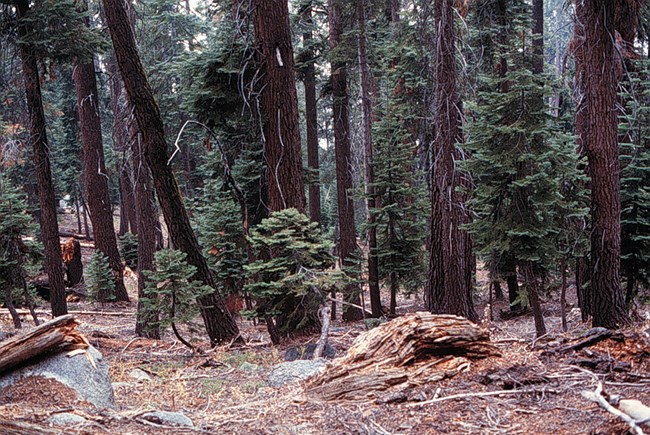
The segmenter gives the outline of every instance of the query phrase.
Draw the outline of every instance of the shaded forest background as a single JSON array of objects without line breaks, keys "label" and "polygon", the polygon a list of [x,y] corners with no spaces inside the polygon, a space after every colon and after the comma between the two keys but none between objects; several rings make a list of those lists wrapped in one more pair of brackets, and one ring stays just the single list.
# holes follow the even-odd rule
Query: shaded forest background
[{"label": "shaded forest background", "polygon": [[15,300],[28,305],[33,286],[45,272],[53,316],[66,313],[66,294],[84,279],[74,268],[74,243],[62,251],[56,212],[66,210],[78,216],[77,238],[95,239],[96,255],[84,272],[88,295],[102,302],[129,300],[123,281],[123,264],[138,272],[138,335],[159,338],[161,328],[200,314],[212,344],[238,337],[235,312],[264,320],[274,343],[293,332],[318,328],[318,309],[332,302],[346,320],[395,315],[399,294],[423,296],[426,308],[435,313],[455,313],[477,321],[475,279],[477,268],[490,272],[489,301],[507,298],[512,316],[532,310],[538,337],[546,333],[541,304],[552,297],[564,299],[570,283],[576,289],[583,320],[591,318],[594,326],[617,327],[630,322],[630,307],[648,302],[650,247],[650,83],[647,3],[641,0],[567,2],[558,0],[386,1],[324,2],[267,0],[198,2],[162,0],[85,2],[4,0],[1,5],[0,108],[0,287],[10,310]]}]

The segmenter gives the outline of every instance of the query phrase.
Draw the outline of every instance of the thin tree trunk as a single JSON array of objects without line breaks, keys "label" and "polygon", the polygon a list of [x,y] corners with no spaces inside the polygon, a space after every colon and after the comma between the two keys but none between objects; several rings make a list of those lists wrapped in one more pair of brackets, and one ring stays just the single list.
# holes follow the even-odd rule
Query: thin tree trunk
[{"label": "thin tree trunk", "polygon": [[[178,186],[168,162],[167,145],[164,134],[164,129],[160,112],[147,79],[137,51],[134,35],[124,5],[118,0],[104,0],[104,8],[118,63],[129,100],[134,108],[135,115],[143,140],[145,158],[153,176],[156,190],[171,239],[176,247],[187,255],[188,263],[198,268],[192,280],[200,281],[216,289],[216,284],[205,259],[201,253],[199,245],[190,223]],[[233,317],[228,311],[222,298],[216,291],[199,299],[202,316],[212,344],[236,338],[239,334],[237,325]]]},{"label": "thin tree trunk", "polygon": [[[129,297],[124,284],[121,260],[114,228],[113,218],[108,189],[108,176],[106,171],[99,111],[99,103],[94,62],[80,62],[76,60],[73,75],[77,98],[77,106],[83,150],[83,157],[84,167],[83,172],[88,201],[88,207],[93,229],[95,248],[101,252],[107,257],[114,279],[114,295],[116,301],[128,301]],[[86,25],[89,28],[89,18],[85,17]],[[87,4],[83,4],[82,8],[87,11]],[[100,303],[107,299],[99,298]]]},{"label": "thin tree trunk", "polygon": [[311,28],[313,24],[312,13],[311,0],[303,11],[302,15],[305,25],[310,27],[303,33],[303,42],[308,63],[305,69],[304,85],[305,89],[305,110],[307,145],[307,158],[312,180],[309,185],[309,211],[311,220],[320,224],[322,220],[321,213],[320,179],[319,160],[318,127],[316,96],[316,88],[315,67],[313,59],[314,53],[311,47],[313,39]]},{"label": "thin tree trunk", "polygon": [[544,4],[543,0],[533,0],[532,6],[533,8],[532,14],[533,22],[533,26],[532,30],[533,36],[532,44],[533,48],[532,72],[541,74],[544,70],[544,39],[543,35],[544,25]]},{"label": "thin tree trunk", "polygon": [[535,324],[536,334],[538,338],[546,334],[546,329],[539,297],[539,287],[537,278],[534,269],[533,263],[529,261],[520,261],[520,268],[525,281],[529,302],[532,310]]},{"label": "thin tree trunk", "polygon": [[566,306],[566,300],[567,278],[567,267],[566,258],[562,257],[560,266],[561,270],[561,280],[562,278],[561,287],[560,301],[561,315],[561,326],[563,332],[567,332],[568,328],[567,329]]},{"label": "thin tree trunk", "polygon": [[[372,101],[371,96],[372,88],[370,68],[368,63],[365,10],[365,0],[357,0],[358,44],[358,53],[361,89],[362,127],[362,136],[364,152],[365,184],[365,191],[367,211],[367,219],[368,263],[368,281],[372,315],[376,317],[382,316],[379,280],[379,270],[377,254],[377,235],[375,219],[376,197],[373,161],[372,126]],[[394,296],[392,292],[396,288],[391,284],[391,311],[394,315]]]},{"label": "thin tree trunk", "polygon": [[[25,44],[19,44],[19,54],[22,65],[27,104],[30,120],[30,140],[33,150],[33,159],[37,181],[40,210],[40,219],[41,235],[45,251],[50,292],[50,300],[53,316],[60,316],[67,313],[63,267],[60,250],[59,228],[57,219],[55,195],[53,186],[44,114],[36,55],[32,46]],[[18,38],[23,38],[32,32],[31,24],[23,19],[30,9],[28,0],[20,0],[15,2],[18,24]]]},{"label": "thin tree trunk", "polygon": [[[356,242],[354,207],[352,196],[352,180],[348,105],[349,99],[347,85],[347,66],[343,60],[339,59],[331,63],[331,71],[333,124],[335,141],[335,150],[339,231],[339,255],[342,268],[354,266],[353,255],[357,251]],[[329,38],[330,49],[335,50],[341,42],[343,30],[342,4],[340,0],[328,0]],[[360,304],[360,291],[358,285],[350,285],[344,291],[344,299],[348,302],[358,305]],[[359,320],[364,317],[361,310],[351,306],[343,307],[343,319],[347,321]]]},{"label": "thin tree trunk", "polygon": [[576,112],[584,112],[586,116],[586,127],[582,132],[581,139],[587,155],[591,182],[591,215],[592,219],[590,285],[592,299],[593,325],[614,328],[626,323],[628,319],[620,279],[620,188],[617,131],[617,85],[618,81],[616,63],[621,61],[613,42],[614,2],[598,0],[585,0],[576,4],[577,27],[584,28],[584,47],[589,50],[589,55],[581,56],[584,63],[580,69],[583,75],[577,81],[584,97]]}]

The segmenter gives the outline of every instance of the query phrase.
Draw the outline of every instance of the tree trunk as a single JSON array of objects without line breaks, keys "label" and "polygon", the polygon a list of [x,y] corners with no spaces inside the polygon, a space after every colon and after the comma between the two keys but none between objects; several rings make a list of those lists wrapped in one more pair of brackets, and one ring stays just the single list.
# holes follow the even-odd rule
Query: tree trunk
[{"label": "tree trunk", "polygon": [[534,73],[541,74],[544,70],[544,39],[543,35],[544,25],[544,0],[534,0],[532,5],[533,9],[532,13],[533,25],[532,31],[533,35],[532,46],[533,44],[533,53],[532,70]]},{"label": "tree trunk", "polygon": [[593,326],[616,328],[628,321],[620,279],[620,189],[617,132],[617,87],[618,79],[615,64],[619,55],[614,46],[613,37],[614,2],[598,0],[586,0],[576,5],[577,28],[583,28],[584,35],[583,46],[589,48],[589,54],[579,58],[583,63],[579,68],[578,86],[582,93],[582,100],[577,110],[584,113],[585,128],[581,132],[581,140],[587,155],[591,185],[591,215],[592,219],[591,246],[590,291],[592,298]]},{"label": "tree trunk", "polygon": [[529,301],[533,314],[535,324],[536,334],[538,338],[546,334],[546,329],[539,297],[539,285],[534,269],[533,263],[530,261],[521,261],[520,266],[525,282]]},{"label": "tree trunk", "polygon": [[294,62],[287,0],[254,0],[253,18],[256,45],[262,77],[261,106],[264,128],[264,157],[267,165],[268,203],[270,211],[277,211],[289,208],[294,208],[303,213],[305,212],[305,198],[297,94],[295,85]]},{"label": "tree trunk", "polygon": [[137,317],[135,331],[138,336],[156,339],[160,339],[160,330],[157,324],[158,318],[158,313],[146,310],[142,303],[145,296],[144,289],[147,283],[147,279],[144,272],[154,270],[154,254],[156,250],[156,230],[155,223],[157,216],[154,205],[154,194],[151,184],[151,175],[146,163],[139,135],[132,139],[132,152],[134,160],[134,166],[139,169],[136,175],[135,194],[136,213],[138,225],[137,237],[138,243],[138,267],[137,271],[138,283],[138,298]]},{"label": "tree trunk", "polygon": [[[198,268],[192,280],[200,281],[216,289],[215,283],[206,261],[201,253],[199,245],[191,226],[178,186],[168,162],[167,147],[162,120],[158,106],[155,101],[137,51],[134,35],[125,9],[120,0],[104,0],[104,8],[117,60],[130,103],[133,105],[136,119],[142,136],[145,158],[153,176],[155,187],[171,239],[176,247],[187,255],[188,263]],[[211,294],[200,298],[199,302],[204,323],[212,344],[236,338],[239,334],[236,322],[225,306],[224,301],[216,291]]]},{"label": "tree trunk", "polygon": [[[368,61],[366,31],[365,0],[357,0],[358,44],[358,52],[360,75],[362,119],[362,135],[364,152],[365,180],[365,191],[367,210],[367,238],[369,251],[368,256],[368,281],[372,315],[376,317],[382,316],[379,280],[379,270],[377,254],[377,233],[375,221],[376,196],[374,182],[372,131],[372,105],[371,94],[372,90],[371,75]],[[391,279],[391,313],[394,314],[395,295],[392,293],[397,289]]]},{"label": "tree trunk", "polygon": [[[82,63],[77,60],[73,71],[81,136],[83,146],[84,180],[86,188],[88,208],[92,224],[95,248],[104,254],[108,259],[114,280],[114,293],[116,301],[128,301],[129,297],[124,284],[121,260],[114,228],[112,209],[109,196],[102,137],[98,93],[93,61]],[[85,17],[87,27],[90,19]],[[88,10],[85,4],[82,9]]]},{"label": "tree trunk", "polygon": [[[348,105],[349,99],[347,85],[347,67],[345,61],[340,59],[340,54],[338,59],[332,61],[331,70],[333,124],[335,145],[338,217],[339,223],[339,255],[342,268],[354,266],[353,255],[357,251],[355,226],[354,207],[352,196],[352,180]],[[341,0],[328,0],[329,40],[330,49],[335,50],[341,42],[343,30],[342,4]],[[360,298],[358,285],[350,285],[345,290],[344,298],[348,302],[360,305]],[[364,316],[360,309],[348,306],[343,308],[343,319],[347,321],[359,320]],[[373,316],[381,316],[381,308],[377,314],[373,308]]]},{"label": "tree trunk", "polygon": [[[314,53],[311,47],[313,39],[311,28],[303,33],[303,43],[305,47],[305,56],[308,60],[305,69],[304,83],[305,91],[305,110],[307,145],[307,153],[308,165],[310,172],[311,181],[309,185],[309,207],[310,219],[315,222],[321,223],[321,206],[320,183],[319,158],[318,128],[317,117],[316,90],[315,65],[313,59]],[[302,15],[305,25],[309,26],[313,26],[311,1],[310,1],[303,11]]]},{"label": "tree trunk", "polygon": [[474,309],[467,277],[469,265],[466,251],[469,247],[464,232],[459,227],[463,222],[464,205],[459,194],[456,190],[461,183],[460,174],[454,167],[455,145],[460,139],[458,99],[456,85],[455,41],[453,0],[435,0],[435,21],[438,29],[436,49],[436,84],[435,95],[436,101],[434,119],[436,134],[433,144],[433,159],[431,175],[432,218],[431,223],[431,243],[428,280],[425,285],[427,308],[433,313],[457,314],[473,320],[477,317]]},{"label": "tree trunk", "polygon": [[[33,161],[35,169],[39,196],[41,237],[44,244],[50,290],[50,300],[53,316],[60,316],[67,313],[67,305],[65,297],[65,292],[63,266],[61,258],[59,233],[56,209],[55,195],[52,180],[51,169],[44,114],[36,55],[32,46],[24,44],[20,44],[19,54],[22,65],[27,104],[30,120],[30,140],[33,150]],[[20,0],[15,2],[17,17],[19,21],[18,30],[18,38],[23,38],[32,32],[30,21],[23,20],[29,9],[29,2],[25,0]]]}]

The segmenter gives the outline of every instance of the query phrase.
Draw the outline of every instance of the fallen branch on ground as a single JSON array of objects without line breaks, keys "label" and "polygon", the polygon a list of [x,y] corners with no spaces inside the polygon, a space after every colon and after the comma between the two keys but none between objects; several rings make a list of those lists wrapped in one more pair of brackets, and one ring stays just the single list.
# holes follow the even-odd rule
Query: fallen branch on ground
[{"label": "fallen branch on ground", "polygon": [[584,369],[577,367],[579,370],[589,374],[597,381],[597,385],[595,391],[582,391],[581,394],[586,399],[596,402],[607,411],[625,421],[637,435],[643,435],[644,433],[642,429],[637,424],[634,418],[614,407],[602,396],[603,386],[602,382],[599,381],[595,374]]},{"label": "fallen branch on ground", "polygon": [[408,407],[414,407],[450,400],[474,397],[480,397],[500,395],[511,395],[515,394],[536,393],[541,393],[547,390],[499,390],[497,391],[480,392],[474,393],[469,393],[459,394],[436,398],[421,402],[413,403],[406,405]]}]

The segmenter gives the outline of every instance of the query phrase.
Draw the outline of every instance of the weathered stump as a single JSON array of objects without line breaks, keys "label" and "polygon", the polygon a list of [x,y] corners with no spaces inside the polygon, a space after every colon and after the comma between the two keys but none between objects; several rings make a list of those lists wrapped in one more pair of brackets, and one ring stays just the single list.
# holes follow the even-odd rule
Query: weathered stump
[{"label": "weathered stump", "polygon": [[468,368],[471,359],[482,358],[499,355],[497,348],[490,344],[488,332],[466,319],[451,315],[435,315],[423,312],[404,316],[383,324],[359,337],[344,357],[334,360],[325,372],[307,382],[306,391],[308,395],[325,400],[360,400],[377,399],[386,390],[393,387],[405,388],[448,378]]},{"label": "weathered stump", "polygon": [[83,268],[80,241],[72,237],[62,246],[62,258],[66,267],[66,287],[70,288],[80,283],[83,279]]}]

